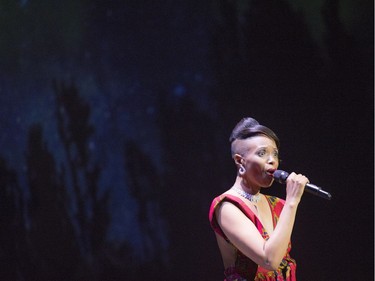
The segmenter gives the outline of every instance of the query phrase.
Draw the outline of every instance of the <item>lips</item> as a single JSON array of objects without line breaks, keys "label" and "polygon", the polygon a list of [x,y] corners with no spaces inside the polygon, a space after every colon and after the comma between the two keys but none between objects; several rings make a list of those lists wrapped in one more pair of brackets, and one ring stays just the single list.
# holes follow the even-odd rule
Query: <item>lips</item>
[{"label": "lips", "polygon": [[266,173],[270,176],[272,176],[276,169],[270,169],[266,170]]}]

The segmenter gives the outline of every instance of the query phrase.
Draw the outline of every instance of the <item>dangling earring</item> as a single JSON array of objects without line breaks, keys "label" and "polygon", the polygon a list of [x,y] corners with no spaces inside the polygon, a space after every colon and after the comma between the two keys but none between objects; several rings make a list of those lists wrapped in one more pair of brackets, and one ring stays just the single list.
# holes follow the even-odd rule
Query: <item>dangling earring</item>
[{"label": "dangling earring", "polygon": [[241,165],[239,169],[239,174],[242,175],[245,173],[245,168]]}]

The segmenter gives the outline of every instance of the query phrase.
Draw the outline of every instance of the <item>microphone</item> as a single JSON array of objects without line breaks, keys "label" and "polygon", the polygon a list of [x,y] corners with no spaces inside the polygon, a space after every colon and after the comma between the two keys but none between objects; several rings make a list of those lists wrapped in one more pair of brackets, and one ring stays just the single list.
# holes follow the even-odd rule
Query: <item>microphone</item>
[{"label": "microphone", "polygon": [[[307,183],[305,186],[305,190],[310,193],[318,196],[328,200],[331,200],[331,194],[323,190],[319,187],[313,184]],[[273,176],[276,181],[282,184],[285,184],[287,179],[289,175],[290,174],[286,172],[281,170],[276,170],[275,172],[274,170]]]}]

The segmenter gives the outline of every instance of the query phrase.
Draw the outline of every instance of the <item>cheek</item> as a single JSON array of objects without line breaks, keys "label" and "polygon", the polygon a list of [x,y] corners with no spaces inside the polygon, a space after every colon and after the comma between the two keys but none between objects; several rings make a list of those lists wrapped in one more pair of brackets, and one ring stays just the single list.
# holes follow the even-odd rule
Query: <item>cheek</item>
[{"label": "cheek", "polygon": [[264,163],[264,162],[259,159],[254,159],[250,162],[249,160],[247,167],[248,170],[253,172],[254,173],[258,173],[263,170],[265,164]]}]

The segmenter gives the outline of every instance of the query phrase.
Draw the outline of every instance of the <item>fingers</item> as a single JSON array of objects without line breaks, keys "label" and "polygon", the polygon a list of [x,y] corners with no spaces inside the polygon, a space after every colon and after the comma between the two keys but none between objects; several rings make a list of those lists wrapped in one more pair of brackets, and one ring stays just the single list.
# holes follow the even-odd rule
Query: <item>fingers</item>
[{"label": "fingers", "polygon": [[289,183],[297,185],[305,186],[309,181],[307,177],[301,174],[297,174],[294,172],[292,172],[287,179],[287,183]]},{"label": "fingers", "polygon": [[291,173],[287,179],[286,196],[286,200],[289,202],[299,203],[304,192],[305,187],[306,185],[309,181],[307,177],[301,174],[297,174],[293,172],[294,173]]}]

